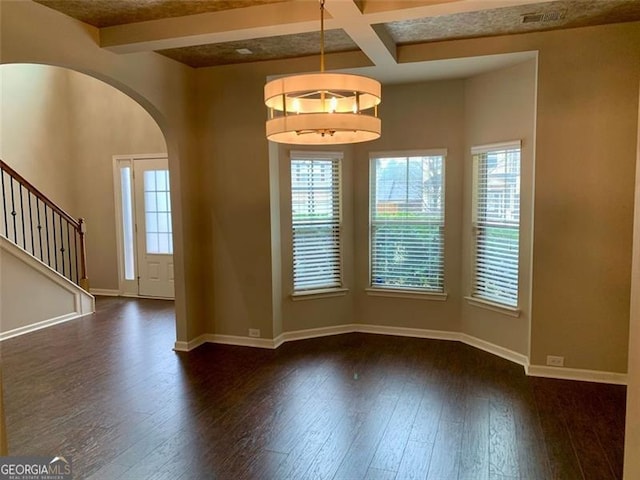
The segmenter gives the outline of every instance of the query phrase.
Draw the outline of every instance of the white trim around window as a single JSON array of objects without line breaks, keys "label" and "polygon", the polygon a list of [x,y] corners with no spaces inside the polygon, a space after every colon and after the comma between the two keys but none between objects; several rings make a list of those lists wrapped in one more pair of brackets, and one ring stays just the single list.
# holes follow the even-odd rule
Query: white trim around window
[{"label": "white trim around window", "polygon": [[471,154],[474,155],[496,151],[509,150],[517,149],[521,149],[521,140],[511,140],[513,141],[499,142],[495,143],[476,146],[471,147]]},{"label": "white trim around window", "polygon": [[446,300],[444,272],[445,186],[445,168],[446,148],[425,150],[370,152],[369,265],[369,288],[365,289],[368,295],[410,298],[418,298],[426,300]]},{"label": "white trim around window", "polygon": [[519,140],[472,147],[473,175],[472,209],[473,259],[471,291],[469,296],[465,297],[469,304],[514,316],[520,315],[518,310],[520,275],[520,219],[521,143]]}]

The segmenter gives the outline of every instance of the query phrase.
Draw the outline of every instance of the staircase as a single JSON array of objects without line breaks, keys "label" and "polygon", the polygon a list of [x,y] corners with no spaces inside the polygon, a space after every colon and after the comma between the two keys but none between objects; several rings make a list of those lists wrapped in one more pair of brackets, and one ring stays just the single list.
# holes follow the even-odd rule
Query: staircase
[{"label": "staircase", "polygon": [[76,220],[53,202],[2,160],[0,160],[0,177],[2,200],[0,207],[0,217],[2,221],[0,228],[0,234],[10,241],[19,246],[36,258],[85,290],[89,289],[86,261],[85,224],[82,218]]},{"label": "staircase", "polygon": [[83,219],[76,220],[47,197],[6,163],[0,159],[0,262],[1,266],[0,283],[0,341],[8,338],[92,313],[95,309],[93,296],[88,293],[89,283],[87,272],[85,240],[85,224]]}]

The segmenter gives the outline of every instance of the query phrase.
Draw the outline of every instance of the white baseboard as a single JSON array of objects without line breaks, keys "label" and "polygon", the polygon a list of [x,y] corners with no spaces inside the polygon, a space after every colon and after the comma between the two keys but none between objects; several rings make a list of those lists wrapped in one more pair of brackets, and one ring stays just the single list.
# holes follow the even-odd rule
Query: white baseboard
[{"label": "white baseboard", "polygon": [[128,298],[146,299],[155,300],[162,300],[173,301],[176,299],[173,297],[151,296],[145,295],[141,295],[126,293],[122,293],[124,294],[120,294],[120,296]]},{"label": "white baseboard", "polygon": [[71,321],[93,313],[91,312],[86,313],[73,312],[66,314],[39,322],[0,333],[0,341],[2,341],[39,330],[55,325]]},{"label": "white baseboard", "polygon": [[627,385],[627,374],[612,372],[590,370],[561,367],[555,367],[536,365],[529,365],[525,367],[526,374],[529,376],[560,379],[612,384],[623,385]]},{"label": "white baseboard", "polygon": [[452,341],[458,341],[524,366],[529,363],[526,356],[508,349],[460,332],[411,328],[366,324],[348,324],[342,325],[285,332],[279,335],[274,340],[230,335],[204,334],[189,342],[176,342],[176,351],[189,351],[207,342],[231,345],[275,349],[287,342],[299,340],[351,333],[362,333],[395,336]]},{"label": "white baseboard", "polygon": [[176,341],[174,345],[174,350],[181,352],[188,352],[195,349],[203,344],[208,342],[208,335],[201,335],[187,342],[183,341]]},{"label": "white baseboard", "polygon": [[213,343],[229,345],[272,349],[276,348],[274,340],[249,337],[227,335],[203,334],[187,342],[183,341],[176,341],[174,345],[174,350],[181,352],[188,352],[206,343]]},{"label": "white baseboard", "polygon": [[120,291],[116,289],[106,289],[90,288],[90,294],[98,296],[120,297],[133,298],[145,299],[162,300],[174,300],[174,297],[154,297],[129,293],[125,293]]},{"label": "white baseboard", "polygon": [[108,289],[90,288],[90,292],[92,295],[103,296],[120,296],[121,294],[119,290],[113,289]]},{"label": "white baseboard", "polygon": [[228,335],[206,334],[205,336],[208,342],[212,343],[259,348],[274,349],[275,348],[275,341],[271,339],[249,337]]},{"label": "white baseboard", "polygon": [[457,341],[523,366],[526,374],[532,376],[625,385],[627,380],[626,374],[588,370],[530,365],[526,355],[461,332],[422,329],[365,324],[347,324],[342,325],[286,332],[279,335],[274,339],[265,339],[228,335],[204,334],[188,342],[176,342],[174,350],[188,352],[207,342],[230,345],[274,349],[287,342],[350,333],[363,333],[440,340]]},{"label": "white baseboard", "polygon": [[380,325],[364,324],[355,324],[353,332],[386,335],[439,340],[460,341],[460,334],[455,332],[440,330],[421,329],[401,327],[393,327]]},{"label": "white baseboard", "polygon": [[459,341],[475,348],[495,355],[525,367],[525,372],[529,362],[528,357],[525,355],[495,344],[464,333],[459,333]]},{"label": "white baseboard", "polygon": [[274,339],[273,348],[277,348],[284,343],[292,341],[316,338],[356,332],[357,325],[352,324],[317,328],[286,332],[282,333]]}]

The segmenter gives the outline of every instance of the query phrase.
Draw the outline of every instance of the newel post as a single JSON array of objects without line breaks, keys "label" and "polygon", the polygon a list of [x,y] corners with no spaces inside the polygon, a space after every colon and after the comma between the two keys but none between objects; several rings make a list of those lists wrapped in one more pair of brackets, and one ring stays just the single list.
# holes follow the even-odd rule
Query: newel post
[{"label": "newel post", "polygon": [[84,219],[80,218],[78,221],[79,227],[80,251],[81,273],[81,277],[79,283],[80,287],[89,292],[89,281],[87,272],[86,249],[85,235],[86,233],[86,224]]}]

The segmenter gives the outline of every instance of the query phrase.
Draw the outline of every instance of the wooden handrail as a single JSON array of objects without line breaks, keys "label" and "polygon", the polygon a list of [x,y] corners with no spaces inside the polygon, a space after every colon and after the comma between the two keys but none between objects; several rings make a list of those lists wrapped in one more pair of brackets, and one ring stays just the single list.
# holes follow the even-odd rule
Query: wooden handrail
[{"label": "wooden handrail", "polygon": [[0,169],[1,169],[7,172],[20,183],[29,191],[35,195],[39,199],[62,217],[73,226],[78,231],[80,231],[80,222],[70,215],[57,205],[50,200],[41,192],[21,175],[3,161],[0,158]]}]

